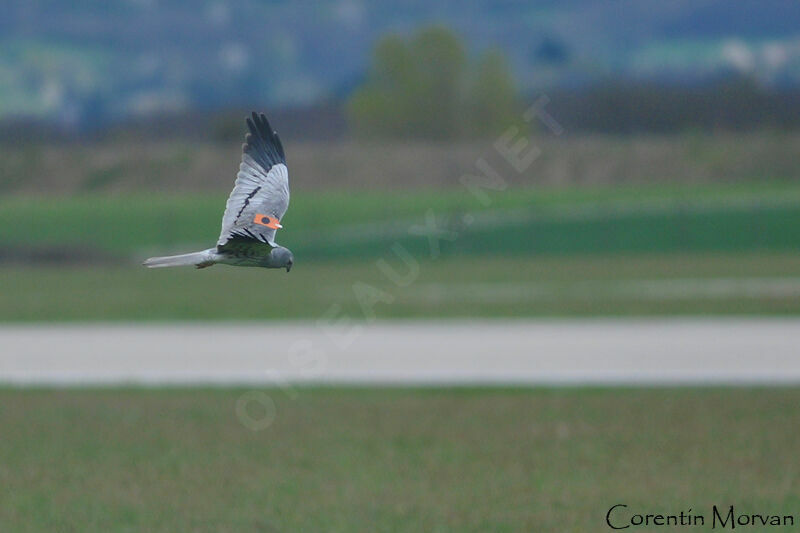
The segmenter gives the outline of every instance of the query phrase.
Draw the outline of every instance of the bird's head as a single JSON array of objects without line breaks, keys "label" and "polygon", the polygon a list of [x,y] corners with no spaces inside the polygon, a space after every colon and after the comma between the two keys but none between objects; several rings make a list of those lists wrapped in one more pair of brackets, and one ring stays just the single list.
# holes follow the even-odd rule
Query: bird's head
[{"label": "bird's head", "polygon": [[288,273],[291,269],[294,261],[294,257],[292,253],[289,249],[282,247],[278,247],[272,250],[270,261],[270,266],[273,268],[285,268]]}]

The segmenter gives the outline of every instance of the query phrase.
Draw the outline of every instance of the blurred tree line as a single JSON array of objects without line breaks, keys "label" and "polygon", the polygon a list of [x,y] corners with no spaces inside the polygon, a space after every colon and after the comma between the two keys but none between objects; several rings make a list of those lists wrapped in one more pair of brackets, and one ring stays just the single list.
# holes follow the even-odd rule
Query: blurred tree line
[{"label": "blurred tree line", "polygon": [[447,139],[495,135],[512,125],[521,126],[521,105],[510,69],[504,56],[499,50],[490,50],[481,55],[476,62],[470,61],[465,50],[465,46],[458,36],[445,27],[436,26],[421,29],[409,39],[394,35],[385,37],[378,42],[365,83],[354,92],[347,103],[347,111],[354,133],[365,137]]},{"label": "blurred tree line", "polygon": [[548,92],[549,99],[548,110],[571,133],[606,133],[618,135],[646,133],[677,133],[707,131],[748,131],[761,130],[794,131],[800,130],[800,90],[796,88],[767,88],[750,78],[732,75],[703,85],[690,86],[673,84],[635,83],[616,80],[585,88],[568,90],[562,89]]}]

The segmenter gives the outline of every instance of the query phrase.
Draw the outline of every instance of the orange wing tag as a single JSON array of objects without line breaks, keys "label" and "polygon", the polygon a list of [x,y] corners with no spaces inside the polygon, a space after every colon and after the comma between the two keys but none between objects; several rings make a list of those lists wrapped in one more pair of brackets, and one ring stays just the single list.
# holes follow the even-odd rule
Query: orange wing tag
[{"label": "orange wing tag", "polygon": [[282,225],[279,223],[279,219],[269,215],[263,214],[256,214],[253,220],[254,223],[273,229],[281,229]]}]

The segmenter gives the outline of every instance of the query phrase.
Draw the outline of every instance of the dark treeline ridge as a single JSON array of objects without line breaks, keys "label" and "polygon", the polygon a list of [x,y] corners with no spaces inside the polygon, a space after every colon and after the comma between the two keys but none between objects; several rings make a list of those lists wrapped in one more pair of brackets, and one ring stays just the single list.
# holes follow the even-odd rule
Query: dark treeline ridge
[{"label": "dark treeline ridge", "polygon": [[[800,88],[767,89],[745,80],[736,79],[698,87],[630,83],[618,84],[611,83],[580,89],[552,89],[529,95],[522,100],[531,103],[544,94],[548,99],[547,110],[564,128],[568,135],[591,134],[619,135],[648,133],[663,134],[699,132],[777,130],[800,131]],[[10,119],[0,122],[0,142],[7,144],[38,142],[60,142],[181,138],[208,141],[232,141],[242,137],[245,117],[250,108],[192,111],[126,121],[78,130],[56,126],[45,121],[17,120]],[[345,102],[329,101],[312,106],[274,109],[254,107],[266,112],[284,139],[295,140],[330,141],[352,137],[354,130],[348,116]]]},{"label": "dark treeline ridge", "polygon": [[800,88],[766,89],[749,80],[736,78],[698,87],[646,84],[608,84],[580,90],[560,90],[543,92],[549,99],[548,111],[570,132],[584,132],[614,134],[657,133],[679,133],[687,131],[750,131],[767,129],[782,130],[800,130]]}]

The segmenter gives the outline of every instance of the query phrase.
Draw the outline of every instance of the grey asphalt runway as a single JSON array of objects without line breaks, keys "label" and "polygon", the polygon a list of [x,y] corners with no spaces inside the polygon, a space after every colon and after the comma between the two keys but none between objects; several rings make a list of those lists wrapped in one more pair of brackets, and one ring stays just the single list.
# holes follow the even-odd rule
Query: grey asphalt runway
[{"label": "grey asphalt runway", "polygon": [[800,319],[632,319],[418,322],[355,324],[299,322],[242,325],[217,323],[115,325],[103,324],[71,325],[0,325],[0,382],[11,384],[240,384],[339,383],[389,384],[674,384],[715,383],[754,384],[800,383]]}]

